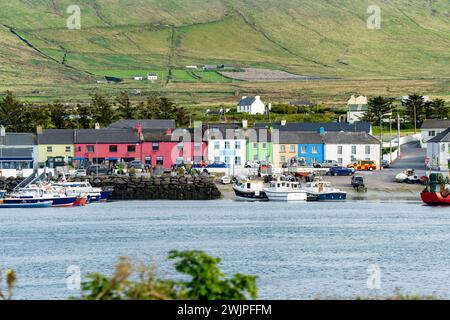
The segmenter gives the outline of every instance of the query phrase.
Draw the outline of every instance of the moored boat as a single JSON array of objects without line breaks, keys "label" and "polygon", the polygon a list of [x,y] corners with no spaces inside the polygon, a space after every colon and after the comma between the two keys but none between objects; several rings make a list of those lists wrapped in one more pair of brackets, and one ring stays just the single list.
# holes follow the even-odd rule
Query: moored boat
[{"label": "moored boat", "polygon": [[444,176],[440,173],[432,173],[429,177],[426,184],[426,188],[422,191],[420,195],[422,200],[425,204],[434,206],[443,205],[450,205],[450,187],[448,179],[444,178]]},{"label": "moored boat", "polygon": [[41,183],[42,184],[31,185],[25,188],[20,189],[11,193],[3,199],[3,202],[7,204],[32,203],[38,203],[43,202],[52,201],[52,207],[68,207],[73,206],[76,201],[78,200],[79,196],[69,196],[65,194],[62,190],[57,190],[49,184]]},{"label": "moored boat", "polygon": [[253,201],[261,201],[268,200],[267,196],[264,190],[264,182],[259,180],[247,180],[243,181],[240,181],[233,185],[233,189],[235,193],[236,198],[240,200]]},{"label": "moored boat", "polygon": [[304,189],[308,194],[309,198],[315,198],[319,201],[339,201],[346,200],[347,193],[338,189],[332,187],[330,182],[325,181],[321,180],[316,180],[306,184]]},{"label": "moored boat", "polygon": [[267,196],[270,201],[295,201],[306,202],[308,198],[307,192],[301,188],[301,184],[296,181],[286,181],[279,179],[271,182],[269,187],[265,188],[264,190]]},{"label": "moored boat", "polygon": [[3,199],[1,200],[0,201],[0,208],[46,208],[51,207],[53,202],[52,201],[48,201],[32,203],[25,202],[19,203],[4,203]]}]

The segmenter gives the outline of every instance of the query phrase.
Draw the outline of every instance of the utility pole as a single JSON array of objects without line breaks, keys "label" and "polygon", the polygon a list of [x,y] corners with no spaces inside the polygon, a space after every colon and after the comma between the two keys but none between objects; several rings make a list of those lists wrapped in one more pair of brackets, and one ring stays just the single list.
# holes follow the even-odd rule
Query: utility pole
[{"label": "utility pole", "polygon": [[417,131],[417,113],[416,106],[414,103],[414,132],[416,135]]},{"label": "utility pole", "polygon": [[392,151],[393,153],[392,148],[392,112],[389,117],[390,132],[389,136],[390,144],[390,163],[392,163]]},{"label": "utility pole", "polygon": [[382,114],[380,111],[380,145],[381,143],[380,150],[380,155],[379,164],[380,170],[384,170],[382,169],[383,151],[383,143],[382,126]]},{"label": "utility pole", "polygon": [[401,130],[400,121],[400,116],[398,111],[397,116],[397,132],[397,159],[400,159],[401,155],[400,148],[401,148],[400,141],[400,128]]},{"label": "utility pole", "polygon": [[[0,159],[1,157],[0,166],[0,171],[4,170],[3,169],[3,151],[4,139],[6,135],[6,130],[4,126],[0,126],[0,135],[1,139],[0,152]],[[1,177],[1,173],[0,175]]]}]

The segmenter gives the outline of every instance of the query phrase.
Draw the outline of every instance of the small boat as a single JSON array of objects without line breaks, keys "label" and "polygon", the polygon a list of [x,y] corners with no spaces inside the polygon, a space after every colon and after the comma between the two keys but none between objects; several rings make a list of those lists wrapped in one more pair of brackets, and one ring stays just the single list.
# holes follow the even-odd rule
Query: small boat
[{"label": "small boat", "polygon": [[89,182],[85,181],[86,182],[59,182],[52,185],[58,188],[63,188],[65,192],[68,196],[75,196],[79,197],[86,196],[87,198],[87,202],[96,202],[100,201],[102,196],[100,188],[94,188]]},{"label": "small boat", "polygon": [[271,182],[269,187],[265,188],[264,191],[270,201],[307,201],[308,195],[306,191],[301,188],[301,184],[296,181],[286,181],[279,179]]},{"label": "small boat", "polygon": [[3,202],[7,204],[33,203],[38,203],[43,202],[52,201],[52,207],[71,207],[78,200],[79,196],[69,196],[61,190],[56,189],[49,184],[45,183],[39,183],[41,184],[31,185],[25,188],[22,188],[16,191],[11,193],[3,199]]},{"label": "small boat", "polygon": [[330,182],[319,180],[314,181],[306,184],[306,187],[303,189],[307,192],[310,199],[314,199],[314,198],[318,201],[337,201],[346,200],[347,193],[338,189],[332,187]]},{"label": "small boat", "polygon": [[101,193],[101,197],[100,199],[101,201],[105,201],[109,199],[109,198],[113,192],[115,190],[111,190],[111,189],[109,190],[103,190],[99,193]]},{"label": "small boat", "polygon": [[396,182],[401,183],[409,183],[411,184],[420,182],[420,177],[416,174],[414,169],[408,169],[403,172],[396,175],[395,180]]},{"label": "small boat", "polygon": [[450,185],[448,179],[444,178],[444,176],[440,173],[432,173],[427,181],[425,190],[421,191],[421,198],[424,203],[428,205],[434,206],[445,205],[450,205]]},{"label": "small boat", "polygon": [[87,202],[87,197],[85,196],[81,196],[74,202],[73,206],[86,206]]},{"label": "small boat", "polygon": [[260,201],[269,200],[264,190],[264,182],[259,180],[246,180],[244,181],[240,181],[234,184],[233,189],[235,193],[236,198],[240,200],[253,201]]},{"label": "small boat", "polygon": [[51,207],[53,202],[52,201],[48,201],[32,203],[25,202],[19,203],[4,203],[3,200],[0,200],[0,208],[46,208]]}]

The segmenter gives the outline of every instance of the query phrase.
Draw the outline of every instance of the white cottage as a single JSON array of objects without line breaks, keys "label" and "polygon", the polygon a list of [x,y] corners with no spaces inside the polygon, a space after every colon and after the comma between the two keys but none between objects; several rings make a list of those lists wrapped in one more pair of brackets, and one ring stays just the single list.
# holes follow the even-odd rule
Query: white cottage
[{"label": "white cottage", "polygon": [[437,170],[445,171],[449,171],[450,137],[450,127],[444,131],[438,134],[427,142],[427,159],[432,169]]},{"label": "white cottage", "polygon": [[237,108],[237,112],[242,113],[247,113],[252,115],[261,114],[265,114],[265,105],[260,96],[244,96],[240,101]]},{"label": "white cottage", "polygon": [[380,141],[366,132],[323,132],[324,150],[324,160],[336,160],[341,166],[346,166],[358,160],[374,160],[379,169],[380,153]]},{"label": "white cottage", "polygon": [[446,130],[448,128],[450,128],[450,120],[445,120],[432,119],[428,120],[425,120],[421,128],[421,147],[423,148],[427,148],[427,142]]},{"label": "white cottage", "polygon": [[149,73],[147,76],[147,80],[151,81],[155,81],[159,79],[158,78],[157,74],[153,73]]},{"label": "white cottage", "polygon": [[347,122],[351,124],[358,121],[361,121],[365,114],[368,110],[368,101],[367,97],[363,96],[356,97],[352,95],[347,104]]}]

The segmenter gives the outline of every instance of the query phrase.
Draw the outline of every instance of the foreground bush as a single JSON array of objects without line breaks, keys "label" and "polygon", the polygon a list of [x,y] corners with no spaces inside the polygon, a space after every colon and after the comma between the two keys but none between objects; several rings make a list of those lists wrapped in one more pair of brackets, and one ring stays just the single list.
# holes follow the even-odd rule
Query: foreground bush
[{"label": "foreground bush", "polygon": [[[9,300],[12,298],[13,292],[16,282],[16,275],[14,271],[10,269],[6,270],[5,274],[6,276],[5,280],[4,278],[3,280],[3,274],[1,268],[0,271],[0,300]],[[3,282],[5,281],[7,291],[4,293],[2,289],[3,289]]]},{"label": "foreground bush", "polygon": [[[175,281],[156,278],[156,266],[147,266],[141,263],[135,268],[128,258],[121,258],[112,277],[108,277],[99,273],[88,275],[88,280],[82,284],[82,299],[93,300],[156,300],[179,299],[208,300],[244,300],[248,298],[257,299],[256,276],[237,274],[227,279],[218,266],[220,259],[212,257],[201,251],[170,251],[168,258],[175,261],[174,266],[178,273],[190,276],[190,281]],[[137,280],[130,279],[137,272]]]}]

